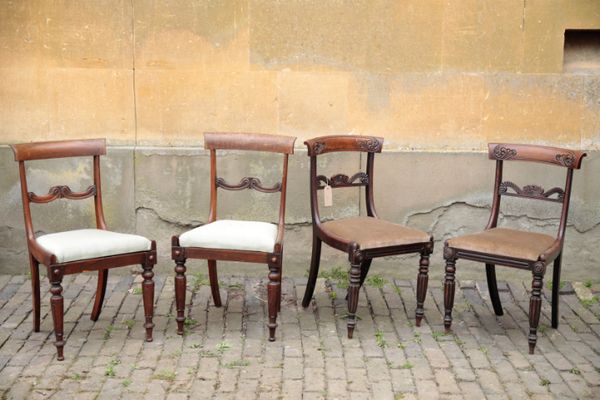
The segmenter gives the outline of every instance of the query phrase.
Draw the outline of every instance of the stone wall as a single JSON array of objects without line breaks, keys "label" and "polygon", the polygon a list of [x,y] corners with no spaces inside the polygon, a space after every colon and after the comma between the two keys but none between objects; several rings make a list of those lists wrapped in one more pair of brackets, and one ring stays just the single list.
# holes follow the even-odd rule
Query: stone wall
[{"label": "stone wall", "polygon": [[[494,165],[483,155],[488,141],[535,143],[587,150],[591,154],[575,177],[575,191],[564,268],[567,278],[588,278],[600,253],[598,184],[600,136],[600,67],[592,65],[575,71],[563,67],[565,29],[600,29],[600,3],[596,0],[421,0],[275,1],[258,0],[149,2],[142,0],[54,1],[26,0],[0,4],[0,145],[24,141],[107,137],[110,154],[103,160],[107,217],[112,228],[158,237],[161,253],[166,254],[169,236],[205,220],[207,209],[207,161],[201,146],[203,131],[247,131],[296,135],[298,150],[291,163],[286,258],[287,273],[303,275],[309,255],[310,237],[306,156],[302,149],[303,139],[324,134],[370,134],[384,136],[387,142],[377,165],[378,201],[381,216],[430,230],[440,241],[450,235],[482,229],[487,219]],[[26,265],[16,167],[9,149],[1,146],[0,271],[21,272]],[[57,203],[38,213],[41,232],[67,228],[67,220],[57,212],[65,207],[71,225],[92,224],[90,203]],[[57,172],[67,166],[89,178],[90,165],[84,160],[71,160],[60,165],[44,162],[31,164],[37,191],[45,191],[44,177],[57,184],[70,181],[75,188],[85,184],[71,172]],[[223,196],[224,216],[272,218],[276,199],[256,207],[265,197],[261,194],[243,193],[241,203],[229,195]],[[272,176],[271,161],[228,152],[226,173],[238,179],[246,161],[257,172]],[[358,192],[346,191],[336,201],[338,215],[354,215],[362,205]],[[388,273],[414,274],[413,259],[382,261]],[[507,206],[507,224],[529,227],[522,216],[525,210],[510,202]],[[553,230],[557,222],[534,207],[533,227]],[[521,184],[545,182],[542,172],[526,173],[518,163],[517,179]],[[344,156],[331,172],[358,170],[360,159]],[[233,272],[258,273],[258,268],[231,266]],[[332,263],[344,264],[344,257],[326,252]],[[432,264],[441,270],[439,252]]]}]

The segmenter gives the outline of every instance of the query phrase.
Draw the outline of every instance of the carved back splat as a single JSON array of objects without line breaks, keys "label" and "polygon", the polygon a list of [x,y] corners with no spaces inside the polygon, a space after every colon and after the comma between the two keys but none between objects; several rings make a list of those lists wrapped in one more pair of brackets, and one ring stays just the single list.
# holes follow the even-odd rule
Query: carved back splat
[{"label": "carved back splat", "polygon": [[352,187],[367,186],[369,182],[369,177],[366,173],[362,172],[358,172],[350,177],[344,174],[338,174],[334,175],[329,178],[323,175],[319,175],[316,177],[317,181],[317,190],[322,190],[327,184],[333,188],[346,187]]},{"label": "carved back splat", "polygon": [[[527,198],[563,203],[564,197],[564,191],[562,188],[556,187],[550,189],[546,191],[541,187],[537,185],[527,185],[522,188],[510,181],[505,181],[500,184],[499,193],[504,196],[509,196]],[[553,194],[557,194],[557,198],[551,198]],[[508,189],[511,189],[515,192],[509,192]]]},{"label": "carved back splat", "polygon": [[48,203],[58,199],[63,198],[74,200],[80,200],[88,198],[96,195],[96,186],[94,185],[89,186],[85,191],[81,192],[73,192],[69,186],[63,185],[55,186],[50,188],[48,194],[39,196],[32,192],[28,192],[28,196],[29,200],[33,203]]},{"label": "carved back splat", "polygon": [[233,185],[229,184],[222,178],[216,178],[216,186],[223,189],[236,191],[246,189],[253,189],[265,193],[273,193],[280,192],[282,187],[280,181],[271,187],[262,186],[262,182],[258,178],[252,177],[244,177],[237,185]]}]

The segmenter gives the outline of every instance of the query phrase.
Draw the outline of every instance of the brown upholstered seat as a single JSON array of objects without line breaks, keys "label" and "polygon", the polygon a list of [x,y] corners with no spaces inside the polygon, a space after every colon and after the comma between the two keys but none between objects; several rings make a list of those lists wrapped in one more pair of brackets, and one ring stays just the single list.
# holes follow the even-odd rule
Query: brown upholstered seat
[{"label": "brown upholstered seat", "polygon": [[362,250],[369,249],[418,243],[426,243],[430,241],[430,235],[424,232],[376,218],[370,217],[353,217],[349,218],[329,221],[322,223],[321,229],[329,235],[333,236],[344,242],[356,242]]},{"label": "brown upholstered seat", "polygon": [[533,261],[536,261],[540,255],[552,245],[556,239],[554,237],[544,234],[504,228],[494,228],[478,233],[452,238],[448,240],[448,245],[453,248],[478,252]]}]

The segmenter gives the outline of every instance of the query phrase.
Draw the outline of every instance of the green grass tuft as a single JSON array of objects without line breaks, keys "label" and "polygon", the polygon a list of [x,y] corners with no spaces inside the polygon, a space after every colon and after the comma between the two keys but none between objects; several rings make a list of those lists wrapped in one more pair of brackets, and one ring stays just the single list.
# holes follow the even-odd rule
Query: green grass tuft
[{"label": "green grass tuft", "polygon": [[370,286],[376,288],[383,288],[383,287],[387,282],[384,278],[379,275],[372,275],[366,279],[366,283]]}]

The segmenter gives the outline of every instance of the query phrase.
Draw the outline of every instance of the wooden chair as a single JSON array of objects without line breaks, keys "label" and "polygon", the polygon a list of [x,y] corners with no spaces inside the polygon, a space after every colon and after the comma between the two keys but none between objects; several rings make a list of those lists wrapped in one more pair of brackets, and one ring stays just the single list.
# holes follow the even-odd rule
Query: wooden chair
[{"label": "wooden chair", "polygon": [[[373,199],[374,155],[382,151],[383,139],[378,137],[360,136],[324,136],[305,141],[310,159],[310,190],[313,227],[313,241],[311,267],[302,305],[307,308],[312,298],[319,269],[321,248],[322,241],[331,246],[347,253],[351,265],[347,300],[349,314],[347,324],[347,337],[352,338],[356,322],[356,312],[358,303],[359,291],[368,273],[373,258],[385,256],[413,253],[420,253],[420,264],[417,280],[417,294],[416,323],[419,327],[424,314],[423,307],[427,291],[429,258],[433,248],[433,238],[425,232],[395,224],[378,218]],[[323,222],[320,217],[317,191],[323,190],[327,185],[334,189],[345,187],[365,187],[365,200],[367,216],[341,219]],[[359,172],[351,176],[337,174],[329,178],[323,175],[317,175],[317,156],[327,153],[348,151],[367,152],[366,173]]]},{"label": "wooden chair", "polygon": [[[447,332],[451,328],[455,286],[455,262],[460,258],[485,263],[488,286],[491,300],[496,315],[504,315],[498,293],[495,270],[495,265],[500,265],[532,271],[533,278],[529,312],[530,331],[528,336],[529,353],[533,355],[537,339],[537,329],[540,316],[544,274],[548,265],[554,261],[552,293],[552,327],[557,329],[559,317],[559,291],[562,254],[574,169],[579,169],[585,153],[566,149],[529,145],[491,143],[489,147],[489,158],[496,161],[495,184],[491,214],[484,232],[448,239],[443,252],[446,261],[444,291],[445,312],[444,323]],[[510,196],[561,203],[562,209],[557,238],[544,234],[497,227],[501,200],[501,196]],[[543,163],[567,168],[565,188],[554,187],[546,191],[541,187],[536,185],[527,185],[522,188],[509,181],[503,181],[503,162],[516,160]]]},{"label": "wooden chair", "polygon": [[[269,270],[268,298],[269,332],[269,340],[274,342],[277,315],[280,310],[284,224],[288,161],[288,155],[293,154],[295,137],[260,134],[238,133],[204,133],[205,146],[210,152],[210,211],[207,223],[199,227],[172,238],[172,258],[175,262],[175,282],[178,334],[183,334],[185,317],[186,275],[186,259],[207,259],[212,296],[215,306],[220,307],[221,303],[216,265],[216,260],[267,263]],[[229,184],[223,178],[217,177],[217,150],[248,150],[283,154],[283,167],[281,181],[268,188],[259,179],[254,177],[245,177],[237,184]],[[217,188],[228,190],[252,189],[265,193],[280,193],[279,217],[278,224],[254,221],[217,220]]]},{"label": "wooden chair", "polygon": [[[64,310],[61,284],[64,275],[79,273],[85,271],[98,271],[97,289],[91,319],[96,321],[99,317],[106,290],[109,269],[134,264],[141,264],[143,271],[143,295],[145,318],[146,340],[152,342],[154,290],[153,273],[152,269],[156,262],[156,244],[145,237],[108,231],[103,212],[100,171],[100,156],[106,154],[105,139],[43,142],[11,145],[16,161],[19,161],[20,182],[31,273],[33,308],[34,331],[40,332],[40,295],[39,264],[47,265],[47,273],[51,286],[51,308],[55,332],[58,360],[64,360],[63,349],[65,342],[63,335],[63,324]],[[28,191],[25,161],[84,156],[93,156],[93,184],[81,192],[74,192],[67,186],[52,186],[47,195],[39,195]],[[48,234],[36,238],[33,227],[30,203],[48,203],[58,199],[82,200],[94,196],[96,223],[96,229],[82,229]]]}]

